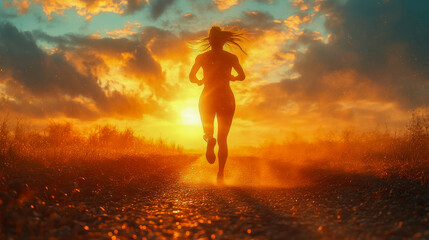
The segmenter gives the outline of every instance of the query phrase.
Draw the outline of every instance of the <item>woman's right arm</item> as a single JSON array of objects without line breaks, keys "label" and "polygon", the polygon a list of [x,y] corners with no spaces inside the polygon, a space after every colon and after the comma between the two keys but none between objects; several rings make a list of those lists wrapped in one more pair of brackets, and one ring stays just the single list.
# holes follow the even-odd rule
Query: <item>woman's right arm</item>
[{"label": "woman's right arm", "polygon": [[199,56],[196,57],[195,62],[190,72],[189,76],[190,82],[194,83],[198,83],[196,84],[200,85],[204,82],[198,79],[196,76],[197,73],[201,66],[202,66],[201,61],[201,57]]}]

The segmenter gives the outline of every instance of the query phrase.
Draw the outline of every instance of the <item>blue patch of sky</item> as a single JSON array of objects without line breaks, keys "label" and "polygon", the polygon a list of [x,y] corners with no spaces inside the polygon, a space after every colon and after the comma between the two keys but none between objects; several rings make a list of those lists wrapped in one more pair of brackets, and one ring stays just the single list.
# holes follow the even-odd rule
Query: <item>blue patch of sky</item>
[{"label": "blue patch of sky", "polygon": [[[105,32],[123,28],[129,22],[138,22],[143,26],[152,26],[178,33],[184,31],[192,32],[205,31],[211,26],[215,24],[223,25],[228,23],[235,19],[240,18],[245,12],[254,11],[266,12],[272,15],[275,19],[283,20],[295,14],[299,11],[291,7],[290,1],[278,0],[274,0],[272,4],[262,3],[255,0],[247,0],[226,10],[219,11],[211,1],[203,0],[176,0],[174,4],[165,10],[165,12],[157,19],[153,19],[150,15],[149,6],[132,14],[126,15],[121,15],[114,13],[101,13],[92,17],[90,20],[85,20],[85,16],[78,15],[75,8],[67,9],[63,15],[51,14],[51,20],[43,13],[41,4],[32,5],[27,13],[14,17],[7,17],[7,15],[15,15],[19,12],[13,8],[4,9],[4,5],[0,5],[1,17],[11,22],[22,31],[28,31],[39,30],[53,36],[60,36],[66,34],[75,34],[86,35],[97,33],[104,35]],[[307,28],[320,31],[324,39],[327,35],[323,25],[325,16],[321,15],[316,18]],[[193,20],[185,21],[182,16],[186,14],[192,14],[196,16]]]},{"label": "blue patch of sky", "polygon": [[86,31],[89,34],[98,33],[103,34],[106,32],[124,28],[125,25],[129,24],[129,22],[139,22],[142,26],[149,25],[151,22],[143,15],[147,15],[145,10],[137,12],[132,15],[121,15],[113,13],[101,13],[91,19],[87,22]]},{"label": "blue patch of sky", "polygon": [[27,13],[19,15],[17,10],[9,8],[5,9],[2,7],[1,11],[9,15],[15,15],[15,17],[8,17],[4,20],[8,21],[15,25],[20,31],[31,31],[38,30],[54,36],[58,35],[62,35],[70,33],[74,33],[79,32],[82,27],[86,24],[84,17],[78,15],[74,8],[65,11],[63,15],[53,14],[51,15],[52,19],[48,21],[48,17],[43,13],[42,8],[40,4],[31,5]]},{"label": "blue patch of sky", "polygon": [[[40,27],[40,22],[42,18],[44,16],[43,12],[39,12],[37,8],[38,7],[32,7],[28,13],[26,14],[19,15],[19,11],[15,8],[5,7],[4,4],[0,4],[1,21],[6,21],[10,22],[14,25],[19,29],[23,31],[30,31],[36,29]],[[37,11],[32,11],[35,10]]]},{"label": "blue patch of sky", "polygon": [[16,27],[22,31],[27,31],[40,30],[50,35],[57,36],[68,34],[77,34],[86,35],[99,32],[110,31],[116,29],[120,29],[130,21],[137,21],[145,25],[149,25],[153,22],[149,17],[143,15],[148,15],[145,10],[136,12],[135,14],[125,15],[121,15],[114,13],[101,13],[92,17],[90,20],[85,20],[85,16],[78,15],[76,9],[72,8],[65,10],[63,14],[51,14],[51,21],[43,12],[40,4],[31,5],[27,13],[18,16],[18,11],[14,8],[5,8],[1,4],[0,11],[2,19],[13,23]]},{"label": "blue patch of sky", "polygon": [[313,30],[319,31],[324,39],[327,39],[327,36],[331,33],[329,32],[328,32],[324,26],[324,25],[326,18],[324,14],[317,14],[313,19],[312,23],[310,24],[310,28]]}]

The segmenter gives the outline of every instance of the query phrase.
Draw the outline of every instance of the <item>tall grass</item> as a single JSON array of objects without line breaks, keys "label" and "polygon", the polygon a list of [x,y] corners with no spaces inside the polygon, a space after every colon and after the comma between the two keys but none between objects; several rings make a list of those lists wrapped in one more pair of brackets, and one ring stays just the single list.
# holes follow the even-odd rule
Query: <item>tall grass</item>
[{"label": "tall grass", "polygon": [[169,144],[162,140],[153,140],[135,136],[131,129],[121,131],[110,125],[98,126],[87,132],[80,131],[71,124],[51,122],[42,130],[34,130],[19,121],[13,125],[5,117],[0,123],[0,212],[5,206],[10,211],[14,211],[26,203],[44,205],[44,202],[69,201],[91,197],[110,198],[115,191],[118,196],[137,193],[143,189],[147,190],[161,185],[178,178],[181,170],[195,160],[194,156],[183,153],[183,148],[174,144]]},{"label": "tall grass", "polygon": [[257,156],[264,159],[267,164],[275,164],[282,162],[315,167],[335,169],[336,168],[351,171],[375,174],[379,176],[388,177],[397,176],[424,181],[429,181],[429,115],[421,112],[414,112],[411,117],[410,121],[405,128],[399,131],[381,130],[375,130],[371,132],[361,132],[354,130],[345,130],[341,132],[332,133],[319,137],[317,140],[310,142],[298,140],[287,140],[280,144],[265,144],[259,147],[246,149],[246,152],[250,155]]},{"label": "tall grass", "polygon": [[158,154],[167,155],[179,154],[183,152],[183,147],[173,144],[169,144],[162,140],[153,140],[135,136],[131,129],[127,129],[123,131],[118,130],[115,126],[110,125],[98,126],[92,129],[87,133],[82,132],[77,129],[70,123],[61,123],[51,122],[42,131],[28,130],[25,125],[18,121],[14,126],[10,126],[7,116],[0,122],[0,153],[1,163],[6,164],[10,163],[19,159],[26,159],[39,160],[45,164],[58,163],[63,163],[68,161],[85,160],[90,161],[106,159],[112,159],[124,156],[149,155],[154,155]]}]

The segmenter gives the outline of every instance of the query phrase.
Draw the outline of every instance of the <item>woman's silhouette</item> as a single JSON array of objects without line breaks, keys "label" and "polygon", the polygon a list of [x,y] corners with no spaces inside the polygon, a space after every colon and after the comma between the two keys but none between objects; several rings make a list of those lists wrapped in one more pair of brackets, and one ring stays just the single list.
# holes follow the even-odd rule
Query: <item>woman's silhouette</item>
[{"label": "woman's silhouette", "polygon": [[[235,109],[235,99],[229,84],[230,81],[244,81],[245,75],[237,57],[235,55],[223,50],[224,45],[234,45],[244,52],[239,44],[244,38],[243,34],[231,31],[223,31],[220,27],[214,26],[209,30],[209,36],[201,40],[205,47],[206,52],[197,56],[189,76],[191,82],[200,85],[204,84],[204,88],[200,97],[199,104],[200,115],[204,131],[204,139],[207,143],[206,155],[207,161],[212,165],[215,161],[216,157],[214,151],[216,140],[213,136],[214,132],[214,119],[217,115],[218,125],[218,136],[217,134],[219,149],[218,155],[219,161],[219,170],[217,176],[218,182],[223,183],[224,169],[228,154],[227,139]],[[197,79],[196,74],[202,66],[204,77],[201,81]],[[238,74],[234,76],[230,73],[233,67]]]}]

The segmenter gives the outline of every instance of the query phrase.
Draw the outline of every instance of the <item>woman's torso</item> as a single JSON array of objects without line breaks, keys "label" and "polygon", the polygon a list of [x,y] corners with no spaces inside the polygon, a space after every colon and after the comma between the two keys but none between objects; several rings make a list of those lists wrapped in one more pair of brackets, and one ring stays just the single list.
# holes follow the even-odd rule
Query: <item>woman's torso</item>
[{"label": "woman's torso", "polygon": [[234,55],[225,51],[213,52],[215,51],[208,51],[208,52],[201,54],[202,65],[204,76],[204,89],[212,91],[219,91],[230,90],[230,85],[229,85]]},{"label": "woman's torso", "polygon": [[201,54],[202,65],[204,76],[204,88],[200,100],[200,104],[203,108],[212,109],[221,112],[234,112],[235,106],[235,99],[229,84],[231,73],[234,55],[225,51],[215,53],[211,51]]}]

